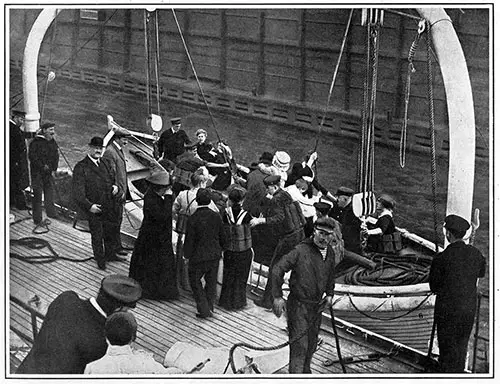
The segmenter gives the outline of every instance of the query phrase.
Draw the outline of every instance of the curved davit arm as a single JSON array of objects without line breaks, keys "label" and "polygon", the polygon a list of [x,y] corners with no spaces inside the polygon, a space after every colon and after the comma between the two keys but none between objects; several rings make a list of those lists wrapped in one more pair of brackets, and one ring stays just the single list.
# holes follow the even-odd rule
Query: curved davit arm
[{"label": "curved davit arm", "polygon": [[37,78],[38,58],[40,47],[46,32],[59,11],[55,9],[43,9],[35,21],[28,36],[24,52],[22,69],[23,83],[24,109],[26,113],[25,120],[25,128],[26,132],[36,132],[39,128],[39,122],[40,116],[38,106],[38,89]]},{"label": "curved davit arm", "polygon": [[470,221],[472,211],[475,153],[475,125],[473,99],[470,80],[464,54],[457,35],[449,17],[442,8],[417,8],[418,13],[430,23],[432,40],[441,70],[446,94],[449,124],[449,164],[447,214],[457,214]]}]

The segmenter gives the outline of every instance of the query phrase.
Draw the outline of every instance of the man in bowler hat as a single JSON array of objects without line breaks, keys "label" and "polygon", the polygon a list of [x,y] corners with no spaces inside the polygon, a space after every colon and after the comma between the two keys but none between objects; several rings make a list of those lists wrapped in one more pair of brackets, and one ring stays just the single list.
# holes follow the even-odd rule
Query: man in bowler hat
[{"label": "man in bowler hat", "polygon": [[440,371],[448,373],[463,373],[464,371],[469,337],[473,326],[476,308],[477,290],[477,279],[485,276],[486,264],[484,257],[478,249],[464,242],[464,237],[470,226],[468,221],[458,215],[452,214],[445,217],[444,228],[444,233],[449,244],[444,251],[434,257],[431,266],[429,280],[430,290],[436,294],[435,317],[439,350]]},{"label": "man in bowler hat", "polygon": [[96,298],[82,299],[73,291],[65,291],[55,298],[48,308],[47,313],[39,332],[36,337],[32,348],[16,371],[17,374],[83,374],[87,364],[104,356],[107,349],[105,330],[106,317],[120,308],[134,308],[142,293],[141,287],[134,279],[121,275],[110,275],[103,278]]}]

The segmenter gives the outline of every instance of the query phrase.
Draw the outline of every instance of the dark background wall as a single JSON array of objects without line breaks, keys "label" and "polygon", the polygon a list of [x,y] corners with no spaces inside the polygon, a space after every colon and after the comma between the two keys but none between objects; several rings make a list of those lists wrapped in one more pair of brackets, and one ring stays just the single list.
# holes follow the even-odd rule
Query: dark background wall
[{"label": "dark background wall", "polygon": [[[223,90],[240,92],[324,108],[350,9],[235,9],[185,9],[175,11],[199,78],[205,83]],[[67,9],[61,12],[46,35],[40,54],[39,64],[47,64],[51,59],[53,68],[65,63],[65,68],[76,68],[121,75],[145,77],[144,11],[139,9],[109,9],[89,10]],[[380,38],[380,51],[378,75],[377,114],[388,121],[400,121],[404,112],[404,90],[407,72],[408,52],[417,30],[417,20],[386,12]],[[488,147],[489,105],[489,9],[465,9],[447,9],[459,36],[468,65],[472,84],[479,150]],[[366,29],[360,25],[361,9],[356,9],[330,105],[330,110],[360,116],[363,99],[363,84],[366,65],[365,51]],[[159,11],[160,81],[193,78],[193,74],[171,9],[163,9]],[[414,61],[416,71],[412,77],[409,111],[410,124],[426,126],[427,122],[427,82],[425,40],[421,40]],[[11,9],[10,14],[10,60],[21,60],[26,37],[40,9]],[[445,96],[439,66],[434,61],[435,119],[441,130],[446,130],[447,112]],[[416,14],[412,9],[400,9],[404,12]]]}]

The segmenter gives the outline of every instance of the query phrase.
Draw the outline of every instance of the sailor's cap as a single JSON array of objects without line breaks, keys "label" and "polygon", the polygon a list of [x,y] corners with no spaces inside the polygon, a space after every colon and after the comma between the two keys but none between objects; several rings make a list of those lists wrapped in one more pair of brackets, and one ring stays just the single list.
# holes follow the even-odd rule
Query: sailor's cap
[{"label": "sailor's cap", "polygon": [[332,207],[332,205],[328,203],[323,201],[318,201],[320,202],[315,202],[313,205],[318,211],[324,215],[328,214],[328,213]]},{"label": "sailor's cap", "polygon": [[50,128],[55,127],[55,123],[49,122],[43,124],[39,127],[43,130],[49,129]]},{"label": "sailor's cap", "polygon": [[338,196],[353,196],[354,192],[352,189],[344,186],[342,186],[338,188],[336,194]]},{"label": "sailor's cap", "polygon": [[323,231],[330,233],[334,233],[336,229],[336,223],[334,219],[330,217],[326,216],[317,219],[314,224],[314,227]]},{"label": "sailor's cap", "polygon": [[265,178],[264,179],[263,181],[266,186],[279,185],[281,178],[279,175],[270,175]]},{"label": "sailor's cap", "polygon": [[170,120],[171,124],[174,125],[181,124],[181,118],[179,117],[175,117],[171,119]]},{"label": "sailor's cap", "polygon": [[139,283],[135,279],[123,275],[115,274],[113,275],[109,275],[103,278],[101,284],[101,288],[104,293],[127,306],[134,307],[136,303],[141,297],[142,293],[142,289]]},{"label": "sailor's cap", "polygon": [[445,217],[445,228],[464,234],[469,229],[470,225],[468,221],[462,217],[454,214],[451,214]]},{"label": "sailor's cap", "polygon": [[152,184],[160,186],[167,186],[171,184],[170,180],[170,176],[168,172],[161,171],[153,174],[147,178],[146,177],[146,181]]}]

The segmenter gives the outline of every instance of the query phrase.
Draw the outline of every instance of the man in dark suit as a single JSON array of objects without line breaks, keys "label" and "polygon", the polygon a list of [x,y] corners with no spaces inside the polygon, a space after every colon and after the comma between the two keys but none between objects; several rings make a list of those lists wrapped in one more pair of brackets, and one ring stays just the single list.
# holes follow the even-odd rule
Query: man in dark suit
[{"label": "man in dark suit", "polygon": [[344,244],[345,248],[350,251],[362,255],[360,234],[361,228],[361,220],[353,214],[352,198],[354,191],[350,188],[342,186],[337,189],[336,196],[337,200],[328,214],[341,224],[341,225]]},{"label": "man in dark suit", "polygon": [[25,136],[23,129],[25,113],[18,110],[13,110],[11,114],[12,116],[9,122],[10,132],[10,205],[14,206],[18,209],[23,210],[27,209],[26,199],[25,197],[24,190],[29,184],[29,180],[27,156],[27,150]]},{"label": "man in dark suit", "polygon": [[116,256],[116,215],[118,203],[116,197],[119,192],[118,186],[114,183],[116,178],[112,168],[107,163],[100,160],[103,152],[103,139],[99,137],[93,137],[89,144],[88,155],[76,165],[74,169],[72,189],[72,198],[75,203],[78,214],[88,220],[94,257],[100,270],[105,270],[105,261],[120,261]]},{"label": "man in dark suit", "polygon": [[126,163],[126,158],[122,148],[128,144],[128,140],[131,135],[129,131],[121,128],[116,130],[112,139],[106,148],[102,157],[103,161],[107,162],[112,169],[115,176],[115,180],[114,184],[118,186],[118,192],[116,196],[117,203],[115,237],[116,247],[117,245],[116,254],[126,255],[127,253],[122,247],[120,231],[123,217],[124,204],[128,198],[130,201],[130,193],[128,187],[128,183]]},{"label": "man in dark suit", "polygon": [[185,145],[191,143],[185,131],[181,129],[181,118],[174,118],[169,121],[171,121],[171,128],[170,128],[162,133],[158,141],[158,147],[160,159],[167,159],[175,163],[177,162],[177,156],[181,155],[185,150]]},{"label": "man in dark suit", "polygon": [[445,250],[433,258],[430,271],[429,282],[431,291],[436,294],[435,313],[439,351],[439,360],[441,371],[448,373],[464,373],[468,341],[473,326],[476,308],[477,290],[477,279],[485,276],[486,262],[480,251],[473,246],[465,244],[463,239],[470,226],[467,220],[459,216],[451,214],[445,218],[444,229],[446,238],[449,244]]},{"label": "man in dark suit", "polygon": [[58,167],[59,157],[58,146],[54,138],[55,134],[55,123],[45,123],[40,127],[40,131],[29,145],[29,155],[33,192],[33,220],[36,225],[42,223],[42,194],[45,209],[48,217],[53,218],[57,217],[56,210],[54,204],[54,174]]},{"label": "man in dark suit", "polygon": [[[217,276],[219,264],[225,242],[223,223],[220,215],[212,210],[208,207],[211,201],[211,197],[210,193],[207,189],[201,188],[197,191],[196,200],[198,206],[197,210],[188,218],[184,248],[184,256],[189,262],[188,272],[190,284],[197,307],[198,313],[195,315],[199,318],[204,318],[211,317],[216,297]],[[205,287],[203,288],[201,281],[203,277],[205,281]]]},{"label": "man in dark suit", "polygon": [[107,347],[105,332],[106,317],[122,307],[134,307],[141,296],[142,292],[140,285],[134,279],[120,275],[109,275],[102,280],[100,289],[96,298],[82,299],[73,291],[67,291],[60,294],[49,306],[45,318],[31,350],[18,368],[15,374],[83,374],[87,364],[102,357],[106,353]]}]

